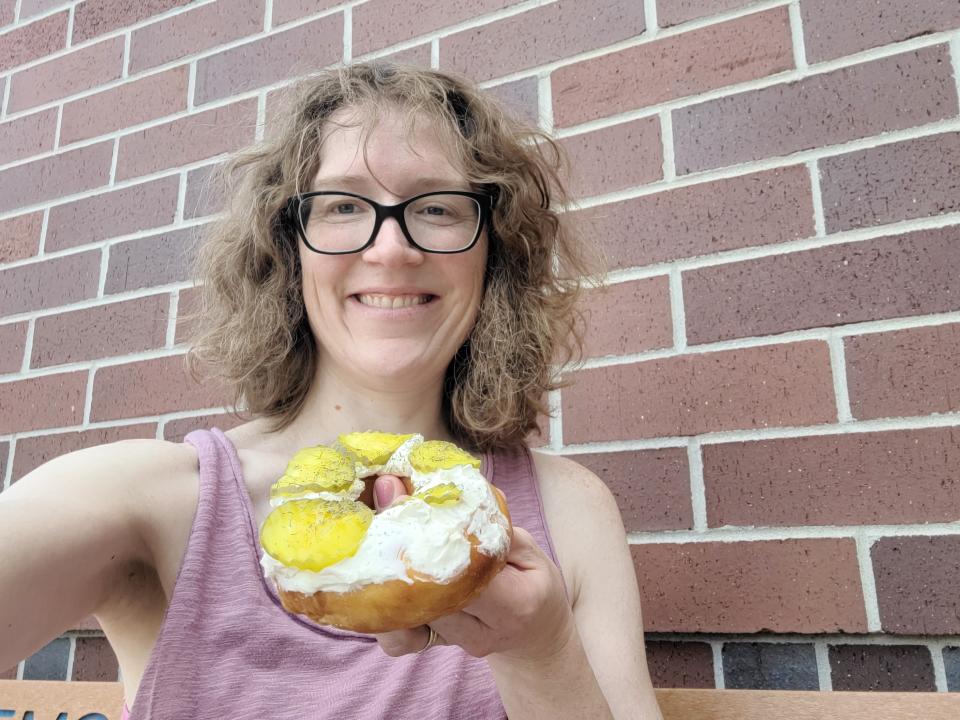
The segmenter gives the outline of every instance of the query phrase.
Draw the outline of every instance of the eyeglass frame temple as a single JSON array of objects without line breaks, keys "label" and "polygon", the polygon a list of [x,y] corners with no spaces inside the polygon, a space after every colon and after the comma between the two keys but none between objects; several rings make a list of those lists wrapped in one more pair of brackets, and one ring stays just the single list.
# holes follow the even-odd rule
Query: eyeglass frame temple
[{"label": "eyeglass frame temple", "polygon": [[[492,194],[467,191],[434,191],[418,195],[393,205],[384,205],[356,193],[331,191],[314,191],[316,192],[301,193],[290,197],[283,212],[284,220],[293,226],[304,243],[312,252],[328,255],[342,255],[362,252],[373,245],[384,221],[391,217],[396,220],[405,238],[411,246],[423,252],[435,254],[456,254],[470,250],[475,246],[490,218],[494,199]],[[368,202],[375,209],[375,220],[371,235],[367,242],[357,249],[344,251],[325,251],[314,248],[306,237],[299,216],[300,207],[304,199],[315,197],[332,195],[352,197]],[[434,250],[423,247],[414,241],[405,223],[404,212],[407,206],[420,199],[435,195],[456,195],[470,198],[476,201],[480,210],[480,216],[474,239],[465,247],[458,250]]]}]

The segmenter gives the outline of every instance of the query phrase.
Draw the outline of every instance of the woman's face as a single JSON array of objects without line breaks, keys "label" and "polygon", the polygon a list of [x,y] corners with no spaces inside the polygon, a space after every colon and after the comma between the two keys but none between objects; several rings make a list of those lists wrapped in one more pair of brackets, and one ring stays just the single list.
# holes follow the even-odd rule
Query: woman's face
[{"label": "woman's face", "polygon": [[[410,245],[394,219],[385,220],[372,245],[362,252],[344,255],[324,255],[313,252],[300,241],[304,299],[312,331],[321,349],[320,372],[332,372],[378,389],[411,388],[440,382],[451,359],[472,330],[482,296],[488,247],[486,230],[472,250],[448,255],[425,253]],[[420,117],[411,133],[397,112],[383,115],[368,136],[361,127],[336,127],[335,123],[355,125],[355,112],[347,107],[333,114],[322,144],[319,169],[309,191],[344,191],[362,195],[382,204],[394,204],[421,193],[443,190],[471,190],[461,170],[447,157],[438,140],[438,131],[425,119]]]}]

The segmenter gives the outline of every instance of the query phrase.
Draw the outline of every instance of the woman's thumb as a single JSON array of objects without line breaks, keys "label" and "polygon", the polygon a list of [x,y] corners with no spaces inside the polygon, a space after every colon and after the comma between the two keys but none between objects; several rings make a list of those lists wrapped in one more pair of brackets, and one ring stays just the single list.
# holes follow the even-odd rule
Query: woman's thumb
[{"label": "woman's thumb", "polygon": [[375,480],[373,492],[375,510],[379,512],[387,508],[396,498],[405,493],[405,488],[399,477],[392,475],[382,475]]}]

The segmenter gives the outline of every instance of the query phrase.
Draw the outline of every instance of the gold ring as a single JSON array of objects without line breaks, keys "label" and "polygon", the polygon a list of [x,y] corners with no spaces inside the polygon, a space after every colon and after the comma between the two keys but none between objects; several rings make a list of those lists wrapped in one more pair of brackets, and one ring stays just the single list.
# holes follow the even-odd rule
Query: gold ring
[{"label": "gold ring", "polygon": [[429,636],[426,645],[420,650],[416,654],[423,653],[431,647],[439,643],[440,637],[436,630],[430,626],[427,626],[429,632]]}]

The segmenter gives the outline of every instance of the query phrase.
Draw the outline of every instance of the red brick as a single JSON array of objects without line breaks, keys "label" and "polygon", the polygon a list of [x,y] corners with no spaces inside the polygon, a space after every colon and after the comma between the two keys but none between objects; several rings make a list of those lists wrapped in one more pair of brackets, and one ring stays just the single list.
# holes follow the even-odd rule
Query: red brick
[{"label": "red brick", "polygon": [[112,142],[104,142],[69,151],[0,171],[0,213],[102,186],[108,184],[112,157]]},{"label": "red brick", "polygon": [[716,14],[748,5],[755,0],[657,0],[657,10],[658,26],[663,27],[670,27],[691,20]]},{"label": "red brick", "polygon": [[560,0],[553,4],[535,8],[519,14],[445,37],[440,40],[440,62],[442,68],[462,72],[480,81],[563,59],[573,55],[633,37],[644,32],[643,3],[632,0]]},{"label": "red brick", "polygon": [[[353,8],[353,55],[357,56],[450,26],[514,5],[517,0],[418,0],[406,6],[399,13],[396,0],[372,0]],[[298,4],[305,5],[304,0],[298,0]]]},{"label": "red brick", "polygon": [[99,368],[94,376],[93,397],[91,420],[95,422],[223,406],[227,395],[212,383],[196,383],[189,377],[183,354]]},{"label": "red brick", "polygon": [[619,51],[557,69],[551,76],[555,125],[561,127],[701,93],[721,87],[768,76],[794,67],[788,12],[785,6]]},{"label": "red brick", "polygon": [[102,34],[134,24],[176,7],[188,4],[192,0],[139,0],[133,3],[126,0],[86,0],[75,8],[73,31],[73,42],[77,44]]},{"label": "red brick", "polygon": [[8,112],[14,112],[69,96],[121,77],[124,48],[124,37],[116,37],[69,53],[55,59],[16,73],[12,76],[8,104]]},{"label": "red brick", "polygon": [[27,258],[37,254],[39,250],[40,235],[42,228],[42,212],[36,212],[13,217],[0,222],[0,263],[4,263]]},{"label": "red brick", "polygon": [[202,289],[198,287],[180,289],[178,301],[176,325],[175,330],[175,345],[188,341],[192,331],[191,324],[187,318],[198,311]]},{"label": "red brick", "polygon": [[585,357],[628,354],[672,346],[672,322],[669,291],[669,280],[666,275],[640,280],[614,284],[603,289],[590,291],[584,304],[586,317]]},{"label": "red brick", "polygon": [[68,18],[68,12],[62,12],[11,30],[0,37],[0,72],[4,72],[13,67],[36,60],[66,47],[66,37]]},{"label": "red brick", "polygon": [[240,418],[230,413],[222,413],[218,414],[210,414],[172,420],[166,422],[163,429],[164,439],[173,442],[181,442],[188,433],[196,429],[207,429],[215,427],[225,431],[244,423],[249,422],[250,418]]},{"label": "red brick", "polygon": [[231,2],[216,2],[200,6],[134,30],[131,36],[130,63],[130,73],[137,73],[145,69],[159,65],[251,35],[262,32],[264,16],[264,0],[231,0]]},{"label": "red brick", "polygon": [[343,14],[337,13],[288,30],[279,32],[197,61],[195,103],[201,104],[249,90],[309,72],[341,60],[343,52]]},{"label": "red brick", "polygon": [[833,0],[805,0],[800,6],[807,59],[812,63],[832,59],[871,48],[935,32],[960,27],[960,3],[940,0],[917,0],[907,3],[896,0],[847,0],[839,4]]},{"label": "red brick", "polygon": [[882,629],[887,632],[912,635],[957,635],[960,631],[960,535],[881,538],[872,545],[871,551]]},{"label": "red brick", "polygon": [[645,626],[648,631],[748,633],[767,632],[821,633],[830,632],[865,632],[867,628],[854,540],[849,539],[805,539],[744,542],[712,542],[677,544],[645,544],[631,546],[642,598]]},{"label": "red brick", "polygon": [[0,124],[0,162],[6,163],[15,161],[53,149],[56,126],[57,109],[51,109],[43,111]]},{"label": "red brick", "polygon": [[960,276],[960,225],[832,246],[691,270],[682,275],[687,337],[690,343],[703,343],[738,337],[770,335],[800,329],[841,325],[863,321],[950,311],[960,309],[956,278]]},{"label": "red brick", "polygon": [[598,240],[612,269],[640,266],[709,254],[745,247],[774,244],[812,236],[815,231],[809,173],[804,166],[793,166],[673,189],[613,204],[597,206],[574,213],[578,221],[583,224],[589,236]]},{"label": "red brick", "polygon": [[960,517],[960,478],[955,469],[960,466],[960,428],[936,428],[930,429],[844,434],[703,446],[703,470],[709,526],[779,526],[901,524],[957,521]]},{"label": "red brick", "polygon": [[40,367],[99,359],[162,347],[165,345],[170,299],[169,293],[36,318],[31,367]]},{"label": "red brick", "polygon": [[184,211],[184,217],[188,219],[207,216],[219,212],[222,208],[223,204],[218,187],[211,176],[218,165],[212,164],[189,171],[187,175]]},{"label": "red brick", "polygon": [[562,390],[565,444],[698,434],[715,431],[818,424],[837,421],[827,344],[812,341],[688,355],[581,371],[572,375],[573,385]]},{"label": "red brick", "polygon": [[111,245],[104,293],[117,293],[183,281],[189,279],[193,267],[197,228],[188,228]]},{"label": "red brick", "polygon": [[53,458],[78,450],[128,439],[151,439],[156,437],[156,423],[142,423],[69,432],[18,438],[12,475],[12,480],[17,480]]},{"label": "red brick", "polygon": [[0,25],[5,25],[13,23],[15,15],[15,11],[17,0],[0,0]]},{"label": "red brick", "polygon": [[960,133],[947,133],[877,147],[820,160],[821,184],[826,227],[828,232],[885,224],[915,218],[932,216],[960,209]]},{"label": "red brick", "polygon": [[274,27],[299,18],[326,10],[337,5],[343,4],[343,0],[274,0],[272,11],[272,23]]},{"label": "red brick", "polygon": [[152,120],[187,109],[188,66],[184,65],[93,95],[65,104],[62,118],[60,143],[63,145],[104,134]]},{"label": "red brick", "polygon": [[256,99],[249,99],[240,102],[193,114],[164,124],[151,127],[120,138],[118,162],[116,174],[118,181],[197,161],[237,149],[254,141],[256,118]]},{"label": "red brick", "polygon": [[646,641],[645,647],[650,674],[654,686],[660,688],[714,688],[715,684],[712,651],[710,644],[700,642]]},{"label": "red brick", "polygon": [[47,251],[60,250],[173,223],[175,219],[180,178],[177,174],[152,181],[100,194],[54,207],[50,209],[45,247]]},{"label": "red brick", "polygon": [[117,659],[109,643],[105,637],[77,637],[73,666],[72,680],[79,681],[113,682],[117,680],[119,668]]},{"label": "red brick", "polygon": [[836,691],[870,691],[903,692],[915,691],[934,692],[936,688],[932,658],[928,647],[917,645],[865,645],[844,644],[828,646],[832,689]]},{"label": "red brick", "polygon": [[0,326],[0,374],[14,373],[20,370],[24,356],[26,339],[27,322],[4,324]]},{"label": "red brick", "polygon": [[957,89],[953,79],[947,45],[918,50],[808,77],[799,81],[742,93],[675,110],[673,116],[677,173],[682,174],[846,142],[886,132],[917,126],[956,116]]},{"label": "red brick", "polygon": [[88,373],[81,371],[25,379],[0,384],[0,406],[5,410],[0,415],[0,434],[5,434],[79,424],[83,419],[86,386]]},{"label": "red brick", "polygon": [[0,270],[0,317],[55,307],[95,297],[98,289],[101,252],[94,251],[49,259],[11,268]]},{"label": "red brick", "polygon": [[20,19],[22,21],[27,18],[46,12],[59,6],[65,6],[71,4],[68,0],[21,0]]},{"label": "red brick", "polygon": [[666,448],[668,449],[570,455],[570,459],[582,464],[600,477],[614,494],[621,511],[625,528],[629,532],[690,529],[693,525],[688,462],[686,448]]},{"label": "red brick", "polygon": [[956,361],[960,354],[960,323],[847,337],[844,341],[849,394],[852,414],[859,419],[922,415],[960,411],[960,364]]},{"label": "red brick", "polygon": [[528,77],[487,88],[487,92],[496,97],[502,102],[510,114],[534,127],[539,127],[539,80],[535,77]]},{"label": "red brick", "polygon": [[663,152],[659,117],[649,117],[565,138],[560,141],[569,158],[571,168],[568,188],[575,198],[611,192],[656,181],[662,178]]}]

